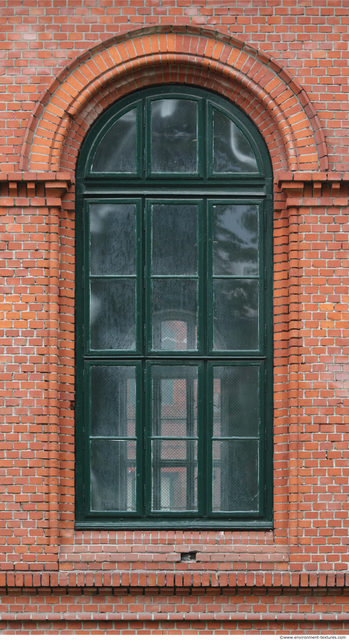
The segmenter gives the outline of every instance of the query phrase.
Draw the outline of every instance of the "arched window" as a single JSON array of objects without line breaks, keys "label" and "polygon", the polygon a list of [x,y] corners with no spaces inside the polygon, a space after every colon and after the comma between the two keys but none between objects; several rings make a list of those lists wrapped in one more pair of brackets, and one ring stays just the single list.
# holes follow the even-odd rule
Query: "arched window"
[{"label": "arched window", "polygon": [[232,528],[271,527],[272,521],[272,172],[266,145],[255,126],[236,106],[210,92],[178,85],[142,90],[117,102],[102,115],[87,135],[80,154],[77,174],[76,271],[77,373],[77,528]]}]

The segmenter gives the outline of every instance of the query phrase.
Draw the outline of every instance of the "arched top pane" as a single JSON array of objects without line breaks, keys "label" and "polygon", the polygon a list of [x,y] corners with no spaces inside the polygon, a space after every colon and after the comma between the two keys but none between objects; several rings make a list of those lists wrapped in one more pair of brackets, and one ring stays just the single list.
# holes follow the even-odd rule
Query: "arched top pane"
[{"label": "arched top pane", "polygon": [[92,172],[111,173],[121,173],[136,174],[137,168],[137,108],[133,108],[122,115],[107,131],[98,145],[94,157],[92,165]]},{"label": "arched top pane", "polygon": [[192,100],[167,98],[151,102],[151,164],[153,173],[197,173],[197,128],[198,124],[197,103]]},{"label": "arched top pane", "polygon": [[114,177],[120,187],[125,185],[125,181],[154,184],[171,183],[175,180],[182,185],[187,181],[204,182],[211,187],[215,181],[225,181],[230,184],[233,178],[238,183],[241,177],[253,180],[257,177],[270,179],[272,174],[267,148],[259,131],[246,115],[235,105],[209,91],[181,86],[145,89],[122,99],[108,109],[93,126],[87,136],[81,151],[78,167],[78,178],[88,176],[98,179]]},{"label": "arched top pane", "polygon": [[258,172],[258,167],[255,155],[247,138],[233,121],[220,111],[213,109],[212,125],[213,129],[213,172],[221,174],[232,173],[243,173]]}]

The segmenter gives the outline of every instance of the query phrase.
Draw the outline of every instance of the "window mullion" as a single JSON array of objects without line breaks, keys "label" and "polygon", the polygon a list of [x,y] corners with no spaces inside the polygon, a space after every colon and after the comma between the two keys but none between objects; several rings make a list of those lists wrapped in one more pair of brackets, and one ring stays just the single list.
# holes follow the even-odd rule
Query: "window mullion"
[{"label": "window mullion", "polygon": [[[194,443],[192,440],[188,440],[186,444],[186,454],[190,464],[187,476],[187,510],[194,510],[195,475],[195,466],[192,461],[194,460]],[[194,437],[194,404],[195,400],[194,395],[194,387],[193,380],[188,380],[186,390],[186,409],[187,413],[186,418],[186,433],[187,437]]]},{"label": "window mullion", "polygon": [[[147,374],[147,367],[146,360],[143,360],[142,369],[142,384],[141,388],[142,398],[140,428],[140,437],[141,441],[140,454],[141,464],[140,468],[141,474],[141,511],[143,518],[147,513],[148,485],[147,460],[148,447],[147,436],[147,424],[149,412],[148,405]],[[141,227],[140,231],[141,235],[142,259],[141,273],[142,289],[142,315],[141,320],[142,342],[142,355],[145,356],[147,352],[147,337],[146,333],[147,321],[147,267],[148,263],[147,240],[147,218],[146,199],[143,195],[142,199],[141,220]],[[143,162],[142,171],[144,176],[145,140],[145,102],[143,99],[143,105],[142,116],[143,120],[142,135]]]}]

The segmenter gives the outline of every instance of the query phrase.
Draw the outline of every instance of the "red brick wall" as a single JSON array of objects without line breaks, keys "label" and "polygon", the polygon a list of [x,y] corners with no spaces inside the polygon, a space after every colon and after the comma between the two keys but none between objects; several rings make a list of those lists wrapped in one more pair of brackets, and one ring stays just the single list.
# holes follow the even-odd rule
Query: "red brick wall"
[{"label": "red brick wall", "polygon": [[347,139],[348,85],[347,51],[349,19],[347,7],[343,0],[312,0],[296,3],[289,0],[161,0],[120,0],[116,3],[112,0],[67,0],[59,5],[53,0],[13,0],[9,3],[1,0],[0,36],[3,41],[2,46],[1,64],[4,68],[1,96],[1,137],[2,151],[0,159],[3,172],[16,170],[26,124],[38,98],[60,71],[75,57],[101,40],[136,28],[157,25],[182,25],[205,26],[236,37],[271,55],[284,66],[306,91],[319,116],[329,146],[331,170],[346,171],[349,156]]},{"label": "red brick wall", "polygon": [[[348,546],[348,427],[349,352],[348,204],[347,84],[348,9],[342,0],[293,2],[213,0],[130,1],[96,0],[58,3],[54,0],[1,1],[0,32],[2,42],[0,186],[0,332],[1,398],[4,421],[0,433],[0,543],[1,633],[73,630],[123,632],[131,629],[181,632],[198,630],[283,633],[344,633],[348,628],[347,594]],[[86,131],[104,109],[122,95],[141,86],[175,80],[212,88],[237,102],[258,125],[270,149],[275,175],[274,247],[274,506],[274,531],[263,532],[74,532],[74,172],[77,155]],[[132,28],[170,25],[167,30],[140,33],[132,40]],[[180,563],[180,551],[197,550],[197,563]],[[218,33],[183,31],[182,26],[218,28]],[[172,55],[170,69],[165,56]]]},{"label": "red brick wall", "polygon": [[297,635],[315,634],[340,635],[347,634],[349,630],[348,611],[348,588],[338,597],[334,590],[317,589],[300,591],[294,588],[282,589],[226,589],[218,596],[199,589],[191,593],[185,589],[177,589],[176,594],[170,595],[164,590],[158,594],[125,594],[108,589],[92,590],[58,589],[48,592],[36,593],[34,589],[12,590],[2,597],[0,630],[1,634],[12,633],[75,633],[166,633],[171,631],[180,634],[205,632],[209,634],[238,633]]},{"label": "red brick wall", "polygon": [[215,635],[238,634],[255,635],[259,634],[291,636],[296,635],[304,636],[308,634],[329,636],[338,635],[344,637],[348,632],[348,625],[344,622],[337,621],[316,623],[301,621],[280,622],[276,621],[250,621],[236,622],[232,620],[223,622],[211,620],[206,622],[198,620],[190,621],[184,619],[180,621],[164,620],[160,622],[154,621],[122,621],[118,622],[102,620],[98,622],[92,621],[86,622],[65,620],[36,622],[32,621],[0,622],[0,629],[2,634],[64,634],[114,634],[122,634],[129,635],[140,634],[145,635],[154,634],[197,635],[195,634]]}]

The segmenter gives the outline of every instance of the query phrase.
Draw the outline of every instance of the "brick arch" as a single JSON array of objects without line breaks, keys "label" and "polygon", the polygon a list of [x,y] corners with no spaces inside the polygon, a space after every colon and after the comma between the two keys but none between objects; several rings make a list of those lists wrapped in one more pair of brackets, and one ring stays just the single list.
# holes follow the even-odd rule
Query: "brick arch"
[{"label": "brick arch", "polygon": [[[251,95],[249,91],[236,82],[231,82],[228,91],[212,72],[205,72],[201,71],[199,76],[193,73],[192,77],[186,74],[186,83],[195,86],[208,88],[221,95],[225,95],[245,112],[257,126],[263,135],[273,160],[274,171],[289,169],[284,142],[276,123],[260,101]],[[108,106],[130,91],[130,85],[126,77],[124,83],[120,82],[117,88],[111,83],[101,88],[82,109],[76,118],[72,121],[63,145],[60,163],[60,170],[74,171],[80,147],[85,136],[92,125]],[[152,71],[147,77],[147,84],[136,82],[142,79],[140,74],[133,78],[135,89],[159,84],[161,70],[154,67]],[[172,67],[172,73],[178,75],[181,69]],[[169,78],[165,78],[162,82],[169,82]]]},{"label": "brick arch", "polygon": [[103,110],[117,99],[133,91],[153,84],[182,83],[210,89],[232,100],[242,108],[258,126],[268,145],[275,169],[325,171],[328,167],[326,145],[318,117],[306,94],[285,69],[270,57],[237,40],[210,30],[185,27],[170,30],[167,26],[135,31],[105,41],[77,58],[65,68],[41,97],[31,117],[23,144],[20,165],[20,170],[55,171],[65,168],[73,170],[82,140],[88,129]]}]

